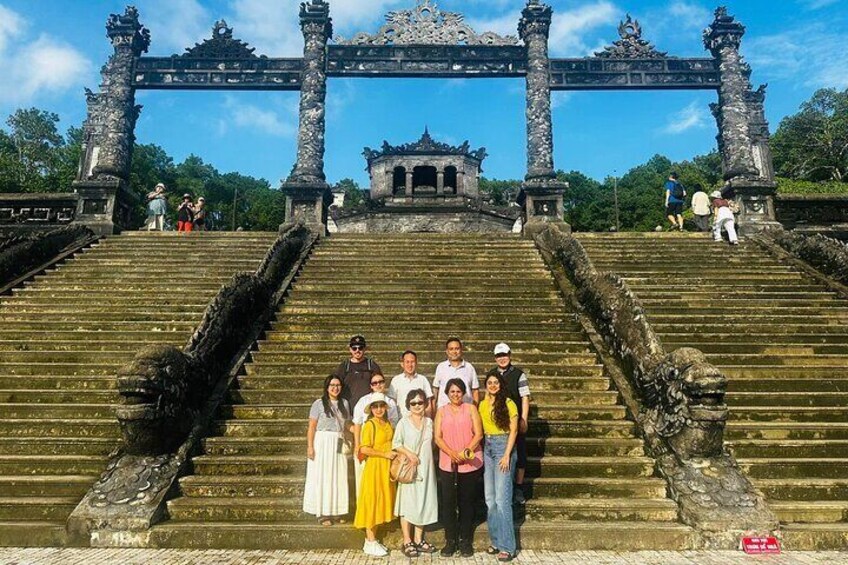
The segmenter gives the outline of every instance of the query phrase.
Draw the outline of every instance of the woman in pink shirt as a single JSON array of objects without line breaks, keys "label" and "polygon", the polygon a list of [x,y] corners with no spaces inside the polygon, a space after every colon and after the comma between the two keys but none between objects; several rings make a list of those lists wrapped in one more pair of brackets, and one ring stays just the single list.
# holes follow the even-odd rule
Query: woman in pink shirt
[{"label": "woman in pink shirt", "polygon": [[476,407],[472,404],[462,402],[468,388],[461,378],[448,380],[445,387],[450,402],[437,411],[434,426],[434,440],[440,450],[438,474],[441,488],[440,513],[440,522],[444,526],[446,543],[440,554],[445,557],[453,556],[458,549],[463,557],[473,556],[473,529],[474,513],[479,497],[483,465],[481,443],[483,436],[482,422]]}]

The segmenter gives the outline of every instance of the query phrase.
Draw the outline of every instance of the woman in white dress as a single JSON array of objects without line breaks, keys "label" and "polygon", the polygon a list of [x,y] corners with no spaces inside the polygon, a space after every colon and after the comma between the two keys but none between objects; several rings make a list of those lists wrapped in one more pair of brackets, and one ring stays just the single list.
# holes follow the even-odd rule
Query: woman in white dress
[{"label": "woman in white dress", "polygon": [[394,514],[399,517],[404,540],[402,551],[406,557],[415,557],[422,553],[432,553],[436,551],[435,547],[424,539],[424,527],[438,521],[438,502],[436,486],[436,476],[433,458],[433,421],[424,414],[429,403],[424,390],[416,389],[409,392],[404,402],[409,414],[398,422],[393,439],[393,447],[395,451],[405,454],[411,461],[418,463],[416,479],[411,483],[398,483]]},{"label": "woman in white dress", "polygon": [[303,507],[304,512],[316,516],[321,524],[325,526],[332,525],[334,520],[346,516],[349,512],[348,473],[348,463],[350,452],[350,444],[346,436],[351,427],[349,404],[341,396],[343,385],[338,377],[331,375],[325,379],[322,397],[311,405],[307,438],[307,468]]}]

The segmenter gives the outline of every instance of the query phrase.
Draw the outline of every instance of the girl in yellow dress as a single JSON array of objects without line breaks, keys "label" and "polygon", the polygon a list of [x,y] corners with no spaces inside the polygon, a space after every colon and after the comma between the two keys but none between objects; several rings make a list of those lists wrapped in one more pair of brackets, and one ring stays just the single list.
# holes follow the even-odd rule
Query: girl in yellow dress
[{"label": "girl in yellow dress", "polygon": [[358,498],[354,524],[355,528],[364,528],[366,538],[363,549],[367,555],[382,557],[388,555],[388,549],[376,540],[376,526],[392,521],[395,499],[395,485],[390,479],[390,465],[396,454],[392,449],[393,429],[387,418],[387,408],[386,397],[381,393],[373,393],[365,409],[369,419],[361,427],[361,453],[367,458],[361,479],[361,490]]}]

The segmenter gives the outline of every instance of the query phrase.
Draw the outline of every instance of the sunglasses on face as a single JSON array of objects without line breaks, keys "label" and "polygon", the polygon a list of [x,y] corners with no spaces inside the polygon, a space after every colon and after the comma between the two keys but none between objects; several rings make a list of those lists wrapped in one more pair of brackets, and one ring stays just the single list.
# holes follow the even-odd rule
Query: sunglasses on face
[{"label": "sunglasses on face", "polygon": [[413,401],[409,403],[410,407],[413,407],[422,406],[426,403],[423,401]]},{"label": "sunglasses on face", "polygon": [[364,346],[354,345],[355,346],[350,346],[350,349],[353,351],[360,351],[364,350]]}]

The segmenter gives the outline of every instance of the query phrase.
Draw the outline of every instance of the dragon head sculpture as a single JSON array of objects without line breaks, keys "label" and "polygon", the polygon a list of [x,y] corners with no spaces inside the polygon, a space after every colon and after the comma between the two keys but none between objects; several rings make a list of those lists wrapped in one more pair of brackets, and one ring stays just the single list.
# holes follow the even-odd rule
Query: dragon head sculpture
[{"label": "dragon head sculpture", "polygon": [[198,390],[198,376],[188,356],[174,346],[151,346],[140,351],[131,364],[120,369],[117,375],[117,383],[122,402],[115,409],[121,427],[126,452],[132,455],[157,455],[169,452],[184,439],[191,427],[198,408],[191,392]]}]

